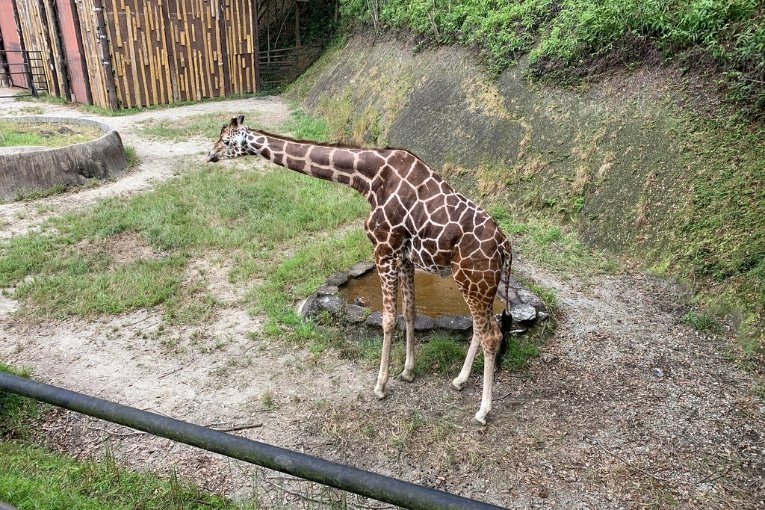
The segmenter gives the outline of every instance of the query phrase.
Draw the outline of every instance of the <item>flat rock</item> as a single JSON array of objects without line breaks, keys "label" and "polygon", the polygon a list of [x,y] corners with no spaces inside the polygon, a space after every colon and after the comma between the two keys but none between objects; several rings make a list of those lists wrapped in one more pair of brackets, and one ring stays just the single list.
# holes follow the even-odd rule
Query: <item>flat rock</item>
[{"label": "flat rock", "polygon": [[327,278],[325,285],[328,286],[334,286],[338,287],[344,284],[348,281],[350,275],[346,272],[337,272]]},{"label": "flat rock", "polygon": [[354,264],[348,271],[348,275],[355,278],[363,275],[375,268],[375,263],[368,261],[364,261]]},{"label": "flat rock", "polygon": [[438,328],[453,331],[467,331],[472,328],[472,318],[465,316],[455,316],[442,316],[435,319],[435,326]]},{"label": "flat rock", "polygon": [[371,326],[378,327],[382,327],[382,312],[378,311],[374,311],[366,318],[365,323],[366,325]]},{"label": "flat rock", "polygon": [[300,316],[304,318],[306,317],[315,316],[319,310],[318,299],[316,295],[312,295],[305,300],[298,308],[298,312]]},{"label": "flat rock", "polygon": [[513,318],[513,321],[519,323],[527,323],[533,321],[537,318],[537,311],[535,307],[529,304],[523,304],[512,307],[510,312]]},{"label": "flat rock", "polygon": [[316,293],[318,297],[331,296],[339,294],[339,287],[331,285],[325,285],[317,289]]},{"label": "flat rock", "polygon": [[334,314],[336,314],[342,311],[345,304],[342,298],[334,295],[330,295],[317,298],[317,303],[320,309],[324,309],[329,311]]},{"label": "flat rock", "polygon": [[[434,329],[435,325],[435,320],[428,316],[416,316],[414,326],[415,331],[428,331]],[[405,330],[405,322],[403,316],[397,316],[397,327],[402,330]]]},{"label": "flat rock", "polygon": [[537,310],[546,311],[547,309],[543,301],[537,295],[525,288],[520,288],[522,289],[518,289],[517,294],[523,304],[528,304],[532,306]]}]

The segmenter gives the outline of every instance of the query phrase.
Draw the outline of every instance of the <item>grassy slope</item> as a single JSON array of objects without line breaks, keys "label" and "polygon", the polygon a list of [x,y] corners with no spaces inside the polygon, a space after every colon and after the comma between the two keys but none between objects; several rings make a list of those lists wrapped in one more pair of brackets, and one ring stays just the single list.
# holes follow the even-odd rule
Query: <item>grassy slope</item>
[{"label": "grassy slope", "polygon": [[688,68],[711,70],[722,80],[730,97],[749,113],[761,117],[765,113],[765,6],[756,0],[682,0],[671,2],[660,0],[520,0],[516,2],[493,2],[485,0],[458,0],[436,2],[429,0],[380,0],[376,2],[361,0],[342,0],[342,11],[347,18],[392,29],[404,29],[439,43],[455,43],[479,46],[489,69],[497,73],[528,52],[532,73],[540,77],[557,79],[573,79],[601,71],[609,65],[632,66],[649,59],[661,58],[677,62]]},{"label": "grassy slope", "polygon": [[[528,55],[530,74],[559,84],[613,67],[673,62],[684,68],[701,70],[719,78],[732,101],[747,117],[721,110],[716,116],[657,102],[654,109],[664,118],[639,110],[634,116],[660,125],[661,135],[652,124],[642,133],[633,133],[652,151],[651,135],[664,138],[658,146],[671,145],[680,148],[668,165],[656,154],[659,169],[632,169],[647,174],[635,208],[593,211],[588,201],[600,190],[598,165],[586,173],[543,159],[526,161],[561,173],[541,189],[528,188],[525,213],[540,216],[544,222],[568,222],[585,227],[589,221],[584,214],[633,215],[624,219],[629,228],[617,236],[634,235],[633,240],[616,248],[616,253],[629,255],[660,274],[685,280],[695,289],[700,309],[690,313],[693,317],[709,313],[735,319],[746,356],[763,351],[765,309],[765,130],[751,121],[764,113],[765,43],[762,5],[748,0],[718,1],[640,2],[621,0],[616,2],[527,0],[508,4],[475,0],[444,2],[385,0],[379,2],[377,27],[406,30],[438,42],[478,45],[489,68],[496,73],[523,55]],[[314,111],[327,118],[334,138],[377,143],[382,132],[382,143],[393,119],[367,119],[374,108],[368,100],[335,90],[329,95],[310,96]],[[402,70],[387,76],[382,62],[361,72],[360,81],[373,89],[363,95],[380,96],[378,111],[390,118],[425,79],[407,68],[423,64],[414,59],[397,64]],[[489,180],[494,194],[504,188],[516,194],[526,185],[524,175],[513,181],[516,169],[501,165],[468,169],[484,188]],[[322,67],[342,77],[335,61],[339,48],[334,48],[291,89],[294,97],[306,97]],[[368,2],[349,0],[341,3],[346,15],[373,25]],[[375,86],[375,79],[363,80],[367,73],[400,83],[392,101],[390,86]],[[674,205],[662,210],[663,190],[670,179]],[[364,56],[342,55],[339,59],[353,65]],[[610,130],[623,129],[611,119]],[[635,154],[617,153],[632,161]],[[601,222],[589,228],[609,228]],[[647,227],[652,237],[643,239]],[[643,129],[636,122],[631,129]]]}]

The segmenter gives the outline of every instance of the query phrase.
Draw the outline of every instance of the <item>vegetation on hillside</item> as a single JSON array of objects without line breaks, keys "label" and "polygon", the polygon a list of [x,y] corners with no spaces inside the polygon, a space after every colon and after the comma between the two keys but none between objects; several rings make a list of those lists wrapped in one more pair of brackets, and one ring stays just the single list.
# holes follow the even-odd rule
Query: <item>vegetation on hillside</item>
[{"label": "vegetation on hillside", "polygon": [[524,54],[529,53],[531,74],[542,78],[568,81],[599,73],[612,66],[629,67],[645,62],[673,62],[684,68],[711,72],[732,100],[752,117],[763,117],[765,111],[765,5],[757,0],[680,0],[669,2],[658,0],[520,0],[512,3],[490,0],[341,0],[341,12],[346,20],[371,24],[379,28],[409,31],[435,43],[467,45],[478,47],[490,69],[497,74]]}]

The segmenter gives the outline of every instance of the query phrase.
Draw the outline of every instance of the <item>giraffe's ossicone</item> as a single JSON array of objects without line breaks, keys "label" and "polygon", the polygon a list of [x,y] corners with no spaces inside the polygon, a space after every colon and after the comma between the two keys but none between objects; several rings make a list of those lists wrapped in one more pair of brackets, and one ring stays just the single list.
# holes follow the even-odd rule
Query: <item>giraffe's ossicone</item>
[{"label": "giraffe's ossicone", "polygon": [[406,357],[404,369],[400,376],[405,381],[413,381],[415,305],[414,268],[446,276],[451,273],[463,295],[473,319],[473,335],[462,370],[452,382],[454,388],[461,390],[468,378],[478,347],[482,346],[485,357],[482,402],[475,419],[483,425],[491,408],[495,363],[502,336],[491,307],[504,273],[509,278],[512,255],[510,244],[496,222],[487,212],[455,190],[413,153],[400,149],[372,149],[315,143],[293,139],[247,128],[241,115],[222,127],[219,138],[207,156],[210,162],[247,155],[259,155],[277,164],[301,173],[349,185],[364,195],[371,205],[371,212],[365,223],[365,230],[374,247],[374,256],[381,282],[383,298],[383,344],[380,369],[374,391],[379,398],[384,398],[388,377],[391,341],[395,322],[397,292],[400,284],[402,291],[402,306],[406,327]]}]

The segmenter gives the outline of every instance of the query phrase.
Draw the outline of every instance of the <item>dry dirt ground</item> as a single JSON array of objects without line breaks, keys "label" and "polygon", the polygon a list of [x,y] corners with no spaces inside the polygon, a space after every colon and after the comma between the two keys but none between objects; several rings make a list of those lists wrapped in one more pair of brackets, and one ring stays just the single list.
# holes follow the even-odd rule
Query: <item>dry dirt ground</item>
[{"label": "dry dirt ground", "polygon": [[[191,422],[220,428],[245,427],[236,434],[513,508],[617,509],[646,508],[765,508],[765,406],[754,376],[728,358],[730,339],[700,334],[680,321],[686,297],[674,285],[634,272],[583,279],[562,277],[522,260],[516,269],[554,291],[561,307],[558,330],[525,371],[500,373],[495,389],[495,405],[488,427],[478,427],[469,423],[480,401],[480,377],[476,374],[461,394],[447,389],[454,374],[422,376],[410,385],[393,379],[389,398],[378,402],[371,393],[377,369],[367,362],[346,360],[331,352],[320,355],[248,334],[260,330],[263,318],[249,315],[241,302],[247,289],[229,284],[227,261],[213,254],[190,265],[186,278],[203,280],[222,306],[214,320],[197,327],[173,327],[163,323],[161,310],[152,309],[90,319],[36,321],[16,314],[17,302],[0,295],[0,357],[9,364],[30,367],[39,380]],[[263,508],[323,508],[339,496],[302,481],[72,413],[55,410],[41,425],[41,434],[54,447],[78,457],[100,457],[107,446],[121,463],[134,467],[178,472],[209,490],[236,497],[258,496]],[[102,197],[145,192],[156,182],[170,177],[177,158],[201,158],[211,142],[202,138],[176,144],[142,139],[134,128],[139,120],[188,115],[218,109],[259,109],[274,124],[289,114],[280,98],[258,98],[151,111],[128,117],[98,118],[118,129],[127,144],[136,147],[143,163],[124,177],[98,187],[34,201],[0,204],[0,236],[14,236],[34,228],[51,215],[93,204]],[[134,239],[116,239],[117,248],[138,256],[151,248]],[[46,114],[95,117],[64,106],[42,105]],[[346,497],[350,507],[387,508],[383,504]],[[10,115],[25,104],[9,101],[0,104],[1,115]]]}]

